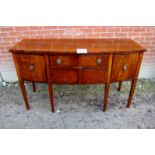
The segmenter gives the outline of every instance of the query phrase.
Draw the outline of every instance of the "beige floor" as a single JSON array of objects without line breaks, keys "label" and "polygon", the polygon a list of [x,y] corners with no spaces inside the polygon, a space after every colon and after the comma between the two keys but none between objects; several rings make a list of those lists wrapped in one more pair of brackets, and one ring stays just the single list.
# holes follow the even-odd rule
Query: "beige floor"
[{"label": "beige floor", "polygon": [[31,106],[31,110],[27,111],[25,108],[21,94],[18,84],[10,84],[5,87],[0,86],[0,128],[155,128],[155,82],[150,80],[139,80],[138,86],[133,99],[133,103],[130,109],[127,109],[126,106],[127,99],[130,86],[130,82],[123,83],[123,87],[121,92],[117,92],[116,89],[117,84],[112,84],[110,90],[109,102],[107,111],[106,113],[102,112],[103,93],[104,85],[87,85],[83,86],[75,85],[68,86],[64,85],[54,85],[54,98],[56,106],[56,113],[51,113],[50,108],[49,99],[46,84],[37,84],[37,93],[33,93],[31,89],[31,85],[27,83],[27,89],[29,100]]}]

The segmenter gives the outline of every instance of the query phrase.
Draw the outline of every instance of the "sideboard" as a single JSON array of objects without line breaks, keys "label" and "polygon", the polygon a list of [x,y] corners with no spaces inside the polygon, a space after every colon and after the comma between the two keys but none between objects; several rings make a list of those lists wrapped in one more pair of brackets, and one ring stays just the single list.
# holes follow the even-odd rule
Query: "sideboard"
[{"label": "sideboard", "polygon": [[108,102],[109,87],[111,83],[115,82],[119,82],[118,88],[119,92],[121,89],[122,81],[126,81],[131,80],[132,82],[128,99],[127,103],[127,107],[130,107],[132,99],[138,78],[138,76],[143,56],[143,54],[146,50],[142,46],[130,39],[24,39],[9,50],[12,53],[21,89],[25,103],[27,109],[30,109],[26,92],[24,81],[31,81],[32,85],[33,91],[36,91],[35,82],[40,82],[48,84],[48,89],[49,93],[52,112],[55,112],[54,98],[52,84],[105,84],[104,92],[103,105],[103,111],[106,111]]}]

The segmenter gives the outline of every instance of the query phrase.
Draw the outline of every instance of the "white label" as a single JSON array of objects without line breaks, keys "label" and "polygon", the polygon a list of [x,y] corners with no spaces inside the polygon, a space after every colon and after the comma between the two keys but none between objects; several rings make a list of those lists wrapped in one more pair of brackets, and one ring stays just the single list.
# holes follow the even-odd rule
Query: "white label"
[{"label": "white label", "polygon": [[77,54],[87,54],[87,52],[88,54],[87,49],[77,49]]}]

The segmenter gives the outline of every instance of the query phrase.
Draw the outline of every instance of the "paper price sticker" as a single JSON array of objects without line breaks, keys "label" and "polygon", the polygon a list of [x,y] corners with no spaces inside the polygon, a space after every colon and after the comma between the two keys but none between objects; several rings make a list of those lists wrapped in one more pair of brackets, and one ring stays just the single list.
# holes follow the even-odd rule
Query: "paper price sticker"
[{"label": "paper price sticker", "polygon": [[87,49],[77,49],[77,54],[87,54],[87,52],[88,54]]}]

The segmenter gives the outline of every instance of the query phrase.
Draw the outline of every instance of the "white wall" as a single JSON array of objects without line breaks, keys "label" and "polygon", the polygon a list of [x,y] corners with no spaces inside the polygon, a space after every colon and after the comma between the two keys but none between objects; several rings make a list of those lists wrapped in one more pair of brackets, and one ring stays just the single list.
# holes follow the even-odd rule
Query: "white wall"
[{"label": "white wall", "polygon": [[[4,81],[7,82],[14,82],[18,81],[18,80],[17,76],[16,71],[12,70],[7,70],[9,71],[0,71],[0,72],[2,76]],[[1,78],[1,80],[2,80],[2,79]]]},{"label": "white wall", "polygon": [[139,74],[139,78],[147,78],[147,79],[151,78],[155,78],[155,67],[153,66],[147,67],[149,66],[142,66]]},{"label": "white wall", "polygon": [[[0,71],[1,74],[5,82],[14,82],[18,81],[17,75],[15,70],[10,70],[6,71]],[[155,67],[150,67],[150,68],[143,66],[142,67],[140,71],[139,78],[155,78]],[[0,78],[0,83],[2,80],[0,76]]]}]

